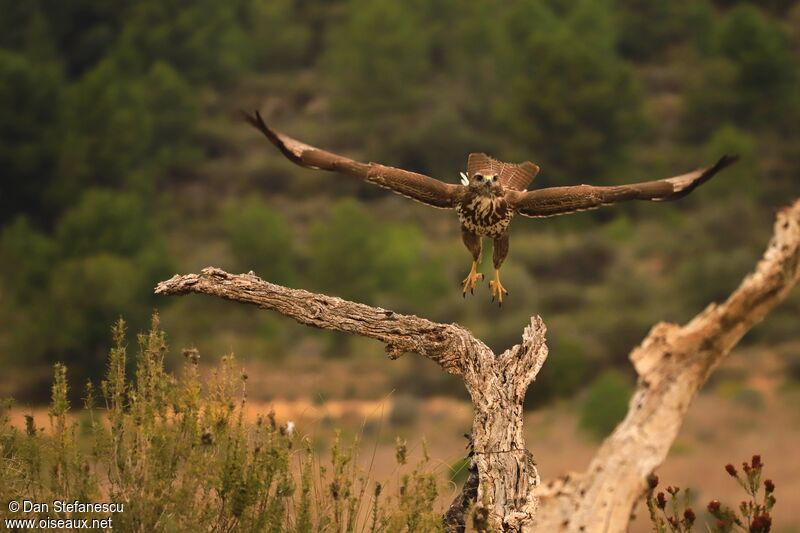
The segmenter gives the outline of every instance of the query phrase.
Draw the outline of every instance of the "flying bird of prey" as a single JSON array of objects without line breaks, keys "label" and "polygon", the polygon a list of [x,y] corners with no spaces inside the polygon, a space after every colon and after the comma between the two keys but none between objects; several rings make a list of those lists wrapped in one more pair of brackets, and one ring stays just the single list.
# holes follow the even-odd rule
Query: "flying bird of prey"
[{"label": "flying bird of prey", "polygon": [[425,175],[375,163],[364,163],[305,144],[268,127],[257,110],[254,115],[244,113],[246,120],[265,135],[290,161],[307,168],[339,172],[384,187],[409,198],[434,207],[455,210],[460,220],[463,242],[473,258],[470,272],[462,283],[462,293],[472,292],[483,275],[477,271],[482,249],[482,237],[488,237],[494,240],[493,256],[494,276],[489,283],[491,294],[502,306],[503,296],[509,292],[501,284],[499,270],[509,251],[509,225],[515,214],[531,217],[548,217],[581,211],[630,200],[668,201],[685,196],[736,160],[736,156],[723,156],[713,166],[670,178],[616,186],[599,186],[583,185],[547,188],[530,191],[526,190],[539,171],[539,167],[530,161],[518,164],[500,162],[483,153],[469,154],[466,173],[461,172],[461,184],[449,184]]}]

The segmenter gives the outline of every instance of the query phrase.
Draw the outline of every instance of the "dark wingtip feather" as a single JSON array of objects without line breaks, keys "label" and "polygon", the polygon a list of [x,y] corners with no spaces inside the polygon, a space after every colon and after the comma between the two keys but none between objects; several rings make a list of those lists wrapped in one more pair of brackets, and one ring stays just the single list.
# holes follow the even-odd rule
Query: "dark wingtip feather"
[{"label": "dark wingtip feather", "polygon": [[255,115],[249,113],[243,109],[239,109],[239,113],[246,122],[247,122],[258,129],[258,122]]},{"label": "dark wingtip feather", "polygon": [[289,159],[296,164],[302,164],[300,158],[286,146],[285,142],[281,138],[279,134],[267,126],[257,109],[252,115],[242,110],[241,113],[246,122],[258,130]]},{"label": "dark wingtip feather", "polygon": [[738,161],[740,156],[736,154],[725,154],[713,165],[702,171],[700,175],[692,181],[689,185],[665,199],[673,200],[679,199],[685,197],[698,187],[709,180],[722,170]]},{"label": "dark wingtip feather", "polygon": [[724,154],[712,168],[716,168],[716,171],[718,171],[737,162],[741,157],[737,154]]}]

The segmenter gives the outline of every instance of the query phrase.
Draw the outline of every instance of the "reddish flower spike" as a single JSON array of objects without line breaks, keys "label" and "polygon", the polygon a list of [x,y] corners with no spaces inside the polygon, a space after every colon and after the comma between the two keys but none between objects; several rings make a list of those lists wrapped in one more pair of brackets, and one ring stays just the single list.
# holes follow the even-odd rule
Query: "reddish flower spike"
[{"label": "reddish flower spike", "polygon": [[664,509],[666,505],[666,500],[665,496],[663,492],[659,492],[657,495],[656,499],[656,503],[657,505],[660,509]]}]

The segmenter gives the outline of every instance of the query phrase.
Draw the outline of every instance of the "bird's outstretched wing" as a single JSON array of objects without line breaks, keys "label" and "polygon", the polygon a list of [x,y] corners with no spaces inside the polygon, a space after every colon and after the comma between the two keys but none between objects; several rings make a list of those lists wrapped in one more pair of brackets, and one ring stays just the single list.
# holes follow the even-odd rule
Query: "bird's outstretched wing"
[{"label": "bird's outstretched wing", "polygon": [[498,175],[500,182],[505,188],[520,191],[525,190],[539,171],[539,167],[529,161],[519,164],[501,162],[484,153],[470,153],[468,160],[468,173],[470,177],[479,172],[489,172]]},{"label": "bird's outstretched wing", "polygon": [[522,215],[532,217],[547,217],[580,211],[629,200],[669,201],[685,196],[723,169],[736,161],[739,157],[725,155],[711,167],[694,171],[683,175],[652,181],[616,186],[596,186],[584,185],[548,188],[521,193],[510,191],[507,195],[507,201]]},{"label": "bird's outstretched wing", "polygon": [[243,112],[246,121],[263,133],[287,158],[296,164],[308,168],[340,172],[389,189],[414,200],[439,208],[454,208],[460,186],[448,184],[425,175],[374,163],[362,163],[331,152],[325,151],[303,143],[271,129],[266,124],[257,110],[253,115]]}]

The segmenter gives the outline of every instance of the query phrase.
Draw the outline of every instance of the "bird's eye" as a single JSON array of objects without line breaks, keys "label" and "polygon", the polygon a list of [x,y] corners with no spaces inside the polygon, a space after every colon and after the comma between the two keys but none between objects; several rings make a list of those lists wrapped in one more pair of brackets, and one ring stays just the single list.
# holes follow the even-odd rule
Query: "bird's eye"
[{"label": "bird's eye", "polygon": [[477,181],[481,181],[483,180],[483,176],[479,174],[477,174],[474,176]]}]

